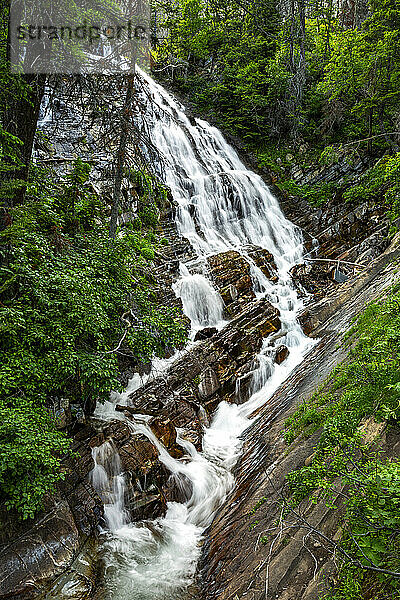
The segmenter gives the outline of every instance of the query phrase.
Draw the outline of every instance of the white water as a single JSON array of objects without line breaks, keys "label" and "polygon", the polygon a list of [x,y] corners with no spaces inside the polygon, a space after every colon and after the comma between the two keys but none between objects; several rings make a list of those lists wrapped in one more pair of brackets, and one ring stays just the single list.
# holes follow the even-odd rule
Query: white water
[{"label": "white water", "polygon": [[[178,103],[146,75],[141,73],[153,101],[145,117],[151,128],[152,141],[165,158],[165,180],[178,204],[177,225],[179,232],[191,242],[202,264],[206,256],[232,249],[239,251],[250,262],[254,288],[259,297],[265,296],[280,310],[282,327],[275,338],[265,340],[262,350],[256,359],[249,400],[242,405],[220,403],[209,428],[205,429],[202,452],[198,453],[192,444],[179,438],[187,456],[181,460],[172,459],[143,420],[130,424],[133,431],[146,435],[158,449],[162,461],[176,480],[184,487],[190,482],[186,504],[169,503],[166,516],[148,523],[127,523],[123,502],[112,484],[115,476],[109,469],[106,479],[101,469],[104,462],[97,451],[93,481],[102,494],[109,489],[108,496],[122,515],[120,524],[112,513],[108,499],[106,515],[109,529],[104,545],[107,597],[116,600],[173,600],[184,598],[185,590],[193,580],[202,534],[233,485],[232,469],[240,452],[240,434],[250,425],[252,413],[266,402],[295,366],[299,364],[314,342],[305,337],[295,317],[302,305],[291,284],[289,273],[291,266],[302,261],[302,239],[299,230],[284,217],[277,202],[259,176],[245,168],[234,150],[227,144],[219,131],[200,119],[193,126]],[[193,331],[206,326],[220,327],[224,324],[223,303],[208,277],[206,271],[190,273],[187,266],[181,265],[181,277],[175,286],[175,292],[181,297],[186,314],[190,317]],[[250,243],[272,251],[278,268],[279,282],[272,284],[248,257],[246,247]],[[280,366],[273,363],[274,350],[283,343],[291,350],[289,356]],[[106,408],[98,410],[98,417],[115,418],[112,401]],[[152,375],[140,380],[138,375],[131,383],[130,392]],[[128,393],[113,399],[127,402]],[[169,365],[164,362],[158,368],[165,368]]]},{"label": "white water", "polygon": [[90,478],[93,486],[98,492],[104,503],[104,514],[107,525],[110,531],[117,531],[127,523],[128,517],[125,508],[124,500],[125,492],[125,482],[124,477],[121,472],[121,465],[119,456],[114,446],[111,442],[106,441],[101,445],[92,449],[92,456],[94,460],[95,466],[90,475]]},{"label": "white water", "polygon": [[174,290],[177,296],[181,298],[184,312],[190,319],[191,323],[192,337],[195,332],[205,327],[215,327],[220,328],[228,322],[224,320],[224,304],[218,292],[214,289],[212,284],[204,275],[196,273],[191,274],[185,265],[181,263],[180,268],[181,277],[174,286]]}]

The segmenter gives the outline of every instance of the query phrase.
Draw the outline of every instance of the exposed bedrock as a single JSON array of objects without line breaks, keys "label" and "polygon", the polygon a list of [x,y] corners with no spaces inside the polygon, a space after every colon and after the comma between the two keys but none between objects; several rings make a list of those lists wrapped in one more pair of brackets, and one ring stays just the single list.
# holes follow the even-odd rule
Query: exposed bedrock
[{"label": "exposed bedrock", "polygon": [[[210,414],[221,400],[231,402],[235,401],[236,380],[241,375],[254,369],[254,356],[261,349],[263,338],[280,329],[279,312],[265,298],[249,304],[225,327],[210,338],[199,342],[176,361],[167,372],[130,395],[130,407],[116,407],[129,415],[146,414],[152,417],[148,424],[154,429],[155,423],[162,423],[165,428],[169,423],[184,430],[183,436],[200,448],[202,428]],[[174,452],[179,452],[179,448],[172,444],[166,446]]]},{"label": "exposed bedrock", "polygon": [[[0,537],[1,544],[0,561],[0,598],[11,598],[15,600],[26,600],[37,596],[37,592],[56,577],[68,571],[70,575],[70,579],[87,591],[94,586],[96,577],[95,570],[91,561],[94,554],[94,542],[92,536],[103,516],[103,503],[89,482],[88,475],[94,465],[87,442],[88,437],[96,433],[93,429],[86,427],[74,439],[73,448],[77,456],[64,462],[65,480],[59,484],[55,494],[46,498],[44,509],[35,520],[18,521],[12,513],[2,510]],[[79,552],[86,557],[87,569],[84,575],[73,566],[73,561]]]},{"label": "exposed bedrock", "polygon": [[227,311],[230,316],[237,314],[246,304],[252,301],[256,298],[253,287],[250,262],[253,262],[270,280],[274,282],[278,279],[276,266],[274,260],[273,255],[265,249],[257,246],[248,245],[243,249],[245,256],[234,250],[230,250],[207,258],[210,275],[214,282],[225,304]]},{"label": "exposed bedrock", "polygon": [[[258,419],[242,434],[243,446],[242,453],[235,468],[235,486],[207,531],[200,567],[200,576],[203,600],[271,600],[316,600],[324,595],[327,586],[335,580],[335,566],[330,553],[317,535],[311,535],[295,520],[290,528],[280,532],[281,490],[288,472],[310,463],[320,432],[315,432],[311,438],[297,440],[288,449],[282,435],[285,420],[302,400],[308,398],[325,380],[334,366],[345,358],[346,352],[340,343],[352,320],[368,303],[391,286],[396,268],[396,261],[400,256],[400,236],[396,237],[389,249],[374,261],[355,278],[346,282],[333,294],[308,309],[308,329],[319,341],[311,352],[262,408],[258,409]],[[333,539],[337,533],[341,512],[340,488],[333,500],[338,509],[333,510],[320,503],[303,506],[308,523]],[[396,456],[400,454],[399,432],[389,432],[390,439],[382,439],[383,450]],[[371,440],[376,434],[373,423],[366,423],[364,427],[371,428]]]}]

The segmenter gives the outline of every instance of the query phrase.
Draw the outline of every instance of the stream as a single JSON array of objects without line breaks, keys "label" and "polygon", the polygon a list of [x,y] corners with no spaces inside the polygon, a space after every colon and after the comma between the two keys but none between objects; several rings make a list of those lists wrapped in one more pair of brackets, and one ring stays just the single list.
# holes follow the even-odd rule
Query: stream
[{"label": "stream", "polygon": [[[254,411],[265,403],[316,342],[305,336],[296,318],[303,305],[291,283],[289,271],[294,264],[303,262],[303,247],[301,231],[285,218],[276,199],[259,176],[247,169],[219,131],[203,120],[188,118],[183,107],[147,74],[139,72],[150,101],[144,117],[153,143],[163,158],[163,177],[177,205],[176,222],[178,233],[189,241],[197,257],[180,266],[180,277],[173,288],[192,324],[191,345],[196,331],[205,327],[228,327],[222,299],[207,274],[206,257],[233,249],[245,257],[250,266],[254,290],[258,299],[265,296],[279,310],[282,327],[278,334],[265,340],[253,371],[250,399],[242,404],[219,403],[209,427],[205,428],[201,453],[178,435],[178,441],[186,453],[183,459],[172,458],[147,425],[148,418],[139,416],[133,421],[114,411],[114,403],[127,404],[129,394],[172,363],[173,359],[155,361],[151,375],[140,378],[138,374],[131,380],[125,393],[112,395],[110,402],[96,408],[96,416],[103,419],[124,419],[134,433],[144,434],[158,450],[160,460],[187,494],[186,503],[169,502],[165,517],[139,523],[131,522],[124,505],[126,485],[118,454],[110,441],[93,450],[95,465],[90,479],[103,499],[107,526],[102,533],[102,553],[105,563],[105,599],[110,600],[176,600],[188,597],[195,574],[203,534],[234,485],[233,468],[241,449],[241,435],[251,423]],[[264,248],[273,254],[278,269],[279,281],[272,284],[248,255],[246,247],[250,244]],[[276,348],[284,343],[291,352],[280,366],[273,361]]]}]

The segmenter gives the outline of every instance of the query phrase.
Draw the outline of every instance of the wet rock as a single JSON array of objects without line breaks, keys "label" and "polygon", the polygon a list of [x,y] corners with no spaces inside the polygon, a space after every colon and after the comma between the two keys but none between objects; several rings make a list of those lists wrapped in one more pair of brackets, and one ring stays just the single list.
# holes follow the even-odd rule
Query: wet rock
[{"label": "wet rock", "polygon": [[[142,491],[131,494],[131,497],[126,502],[126,506],[129,511],[133,521],[138,521],[154,519],[165,516],[167,508],[166,503],[166,498],[165,494],[153,486],[154,490],[150,488],[146,490],[145,495]],[[133,483],[129,485],[132,487]]]},{"label": "wet rock", "polygon": [[235,302],[238,298],[239,293],[236,287],[232,284],[231,284],[226,288],[225,293],[226,303],[230,304],[231,303]]},{"label": "wet rock", "polygon": [[237,378],[236,383],[236,404],[242,404],[248,400],[251,394],[251,390],[253,379],[253,372],[249,372]]},{"label": "wet rock", "polygon": [[310,335],[315,327],[315,323],[310,311],[306,310],[305,309],[298,317],[298,321],[300,324],[302,328],[305,335]]},{"label": "wet rock", "polygon": [[265,276],[273,282],[277,282],[278,278],[277,267],[273,255],[267,250],[263,248],[256,246],[249,245],[245,247],[247,253],[257,266],[258,266]]},{"label": "wet rock", "polygon": [[274,362],[278,364],[280,364],[289,356],[289,352],[288,348],[284,345],[280,345],[277,349],[275,353]]},{"label": "wet rock", "polygon": [[[390,289],[395,264],[392,260],[400,255],[399,237],[391,249],[359,276],[358,280],[345,283],[336,294],[310,308],[308,318],[318,321],[318,343],[259,411],[259,416],[244,433],[242,451],[235,468],[235,484],[229,497],[218,511],[206,534],[201,565],[202,598],[209,600],[232,600],[236,598],[265,598],[266,570],[259,566],[268,564],[268,598],[283,600],[314,600],[327,591],[321,584],[325,582],[329,571],[332,575],[331,551],[320,537],[304,529],[304,521],[297,519],[297,514],[303,515],[315,530],[320,531],[328,538],[337,541],[344,513],[343,490],[338,487],[331,497],[332,502],[329,507],[323,502],[313,503],[306,499],[281,527],[282,490],[289,473],[311,463],[321,432],[316,430],[308,439],[300,437],[288,448],[282,436],[287,420],[302,401],[313,396],[325,381],[328,388],[332,369],[346,359],[347,351],[342,342],[355,316],[373,299]],[[393,438],[385,440],[380,424],[368,419],[360,426],[367,441],[371,442],[378,436],[385,452],[393,456],[400,450],[400,443],[396,446]],[[278,523],[275,531],[270,530]]]},{"label": "wet rock", "polygon": [[210,338],[217,333],[218,333],[218,330],[214,327],[207,327],[203,329],[202,329],[197,332],[195,336],[194,341],[204,340]]},{"label": "wet rock", "polygon": [[139,434],[135,434],[130,437],[128,441],[118,448],[123,470],[130,473],[135,476],[147,476],[158,460],[158,451],[150,441],[143,435]]},{"label": "wet rock", "polygon": [[46,593],[45,600],[86,600],[91,597],[95,589],[98,571],[97,540],[92,538],[85,545],[78,556],[74,561],[71,566],[54,581]]},{"label": "wet rock", "polygon": [[213,395],[220,387],[220,383],[217,375],[214,370],[210,367],[209,367],[200,374],[199,393],[202,398],[206,398]]},{"label": "wet rock", "polygon": [[80,532],[88,536],[95,531],[100,521],[102,520],[104,508],[101,499],[88,481],[83,481],[68,495],[68,501],[76,526]]},{"label": "wet rock", "polygon": [[48,594],[46,600],[86,600],[94,590],[94,582],[91,581],[86,577],[76,572],[67,572],[60,581],[56,589]]},{"label": "wet rock", "polygon": [[121,348],[121,352],[117,353],[118,366],[120,374],[120,381],[123,386],[127,386],[128,382],[133,376],[136,370],[137,366],[137,360],[134,356],[132,352],[129,348]]},{"label": "wet rock", "polygon": [[167,501],[172,502],[176,502],[183,503],[187,502],[190,498],[193,491],[193,487],[192,483],[188,477],[183,474],[172,474],[169,479],[165,488],[165,494]]},{"label": "wet rock", "polygon": [[301,293],[312,294],[315,299],[319,299],[326,295],[326,294],[332,286],[332,279],[331,277],[332,263],[326,263],[312,262],[314,263],[296,265],[290,270],[290,274],[295,285],[300,292]]},{"label": "wet rock", "polygon": [[2,567],[0,578],[0,598],[34,598],[36,590],[64,571],[67,566],[71,564],[80,547],[80,535],[70,508],[66,500],[61,500],[53,505],[53,509],[45,515],[31,527],[27,526],[22,536],[13,541],[0,552],[0,563]]},{"label": "wet rock", "polygon": [[238,252],[233,250],[209,257],[208,260],[211,276],[225,304],[230,312],[234,313],[238,311],[247,303],[255,299],[251,274],[251,261],[272,281],[278,281],[277,270],[273,255],[265,249],[251,245],[244,246],[244,252],[248,257],[242,255]]},{"label": "wet rock", "polygon": [[[116,449],[120,458],[122,471],[127,485],[127,492],[125,500],[127,509],[130,513],[132,520],[149,519],[164,515],[166,511],[166,505],[164,491],[164,487],[167,483],[169,476],[168,470],[160,463],[158,450],[145,434],[135,431],[135,425],[129,426],[128,422],[113,421],[105,428],[103,432],[91,440],[91,444],[99,445],[109,440]],[[149,422],[150,427],[155,435],[173,457],[178,458],[183,454],[182,450],[176,442],[176,430],[168,418],[153,417]],[[126,409],[126,414],[130,414],[126,407],[120,407]]]},{"label": "wet rock", "polygon": [[111,439],[114,443],[117,448],[120,448],[126,443],[130,440],[132,433],[127,423],[115,420],[109,423],[102,431],[103,441],[106,439]]},{"label": "wet rock", "polygon": [[348,280],[349,276],[344,273],[342,271],[335,267],[330,272],[330,276],[332,280],[336,283],[342,284]]},{"label": "wet rock", "polygon": [[165,418],[158,417],[150,420],[150,425],[151,429],[158,439],[167,449],[171,455],[175,458],[182,456],[182,452],[181,447],[177,446],[176,439],[177,436],[175,427],[169,419]]},{"label": "wet rock", "polygon": [[216,285],[225,304],[229,305],[239,297],[241,298],[245,297],[250,300],[256,298],[252,286],[252,281],[250,273],[250,266],[243,256],[237,251],[232,250],[212,256],[207,259],[210,269],[210,274]]},{"label": "wet rock", "polygon": [[278,310],[271,305],[267,299],[263,298],[246,306],[229,324],[209,339],[200,342],[174,363],[165,376],[155,379],[130,395],[130,406],[123,409],[128,413],[143,412],[169,418],[175,427],[184,428],[188,431],[201,431],[203,418],[199,409],[203,407],[209,415],[213,411],[220,400],[235,401],[236,379],[250,370],[254,360],[254,354],[260,351],[264,336],[278,332],[281,326]]}]

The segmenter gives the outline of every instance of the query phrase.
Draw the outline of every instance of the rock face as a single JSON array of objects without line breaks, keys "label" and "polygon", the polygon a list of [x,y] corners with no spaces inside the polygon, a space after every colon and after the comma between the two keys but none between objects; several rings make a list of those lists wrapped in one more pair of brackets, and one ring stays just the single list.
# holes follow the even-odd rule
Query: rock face
[{"label": "rock face", "polygon": [[280,330],[280,321],[278,311],[265,298],[250,304],[224,328],[209,339],[199,343],[177,360],[164,376],[150,382],[130,396],[131,408],[120,407],[128,414],[142,413],[157,416],[165,423],[170,422],[176,427],[183,428],[185,437],[200,447],[204,412],[210,414],[221,400],[234,401],[237,377],[254,369],[254,355],[261,349],[263,338]]},{"label": "rock face", "polygon": [[198,341],[208,339],[219,332],[218,331],[215,327],[208,327],[198,331],[195,336],[194,341]]},{"label": "rock face", "polygon": [[2,567],[0,579],[0,598],[12,598],[16,600],[25,600],[36,597],[38,590],[70,568],[76,556],[94,533],[103,516],[103,503],[87,479],[94,464],[86,440],[96,432],[89,427],[84,427],[76,436],[73,443],[73,449],[77,454],[77,458],[67,460],[62,464],[67,478],[58,485],[56,493],[51,497],[46,498],[43,512],[33,521],[22,522],[15,519],[14,515],[2,511],[0,563]]},{"label": "rock face", "polygon": [[334,289],[335,286],[332,280],[332,263],[323,263],[316,262],[309,264],[304,264],[296,265],[289,271],[294,284],[301,295],[308,294],[312,294],[314,300],[318,300]]},{"label": "rock face", "polygon": [[54,506],[52,511],[48,513],[29,530],[23,535],[21,539],[10,544],[0,555],[2,570],[0,585],[0,598],[27,598],[34,597],[35,589],[62,572],[73,560],[80,547],[79,534],[70,508],[67,502],[60,499]]},{"label": "rock face", "polygon": [[[371,300],[375,298],[392,284],[396,258],[400,256],[400,235],[389,250],[371,264],[369,270],[342,285],[334,296],[322,300],[310,309],[310,330],[320,340],[313,350],[282,385],[259,412],[259,417],[243,434],[243,450],[235,469],[235,485],[231,494],[219,511],[207,533],[200,569],[203,600],[309,600],[321,599],[334,579],[336,569],[326,545],[318,536],[310,532],[298,518],[288,517],[286,524],[291,528],[280,530],[281,493],[288,473],[312,461],[315,445],[321,432],[316,432],[308,439],[299,439],[288,448],[282,437],[284,422],[294,411],[298,403],[313,394],[331,372],[333,367],[344,359],[347,351],[340,343],[347,331],[352,319]],[[329,538],[335,538],[343,508],[340,488],[332,501],[336,507],[334,511],[323,503],[311,504],[302,503],[297,512],[306,516],[307,521]],[[387,440],[384,450],[397,457],[400,453],[399,431],[392,440]]]},{"label": "rock face", "polygon": [[229,315],[235,315],[247,304],[255,299],[251,274],[251,268],[258,268],[272,281],[278,281],[277,272],[275,262],[272,254],[266,250],[257,246],[248,245],[244,249],[247,259],[237,251],[232,250],[212,256],[207,259],[210,271],[210,275],[214,282],[223,300]]},{"label": "rock face", "polygon": [[231,250],[208,258],[208,262],[210,269],[210,274],[224,302],[227,307],[237,301],[241,303],[250,301],[254,299],[255,295],[253,290],[249,263],[237,251]]}]

